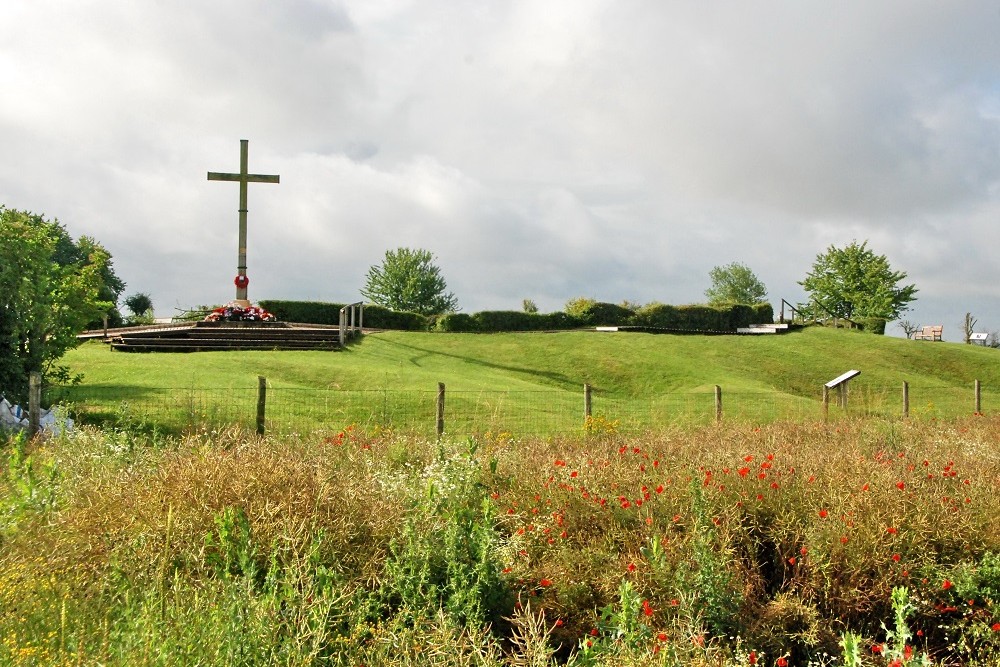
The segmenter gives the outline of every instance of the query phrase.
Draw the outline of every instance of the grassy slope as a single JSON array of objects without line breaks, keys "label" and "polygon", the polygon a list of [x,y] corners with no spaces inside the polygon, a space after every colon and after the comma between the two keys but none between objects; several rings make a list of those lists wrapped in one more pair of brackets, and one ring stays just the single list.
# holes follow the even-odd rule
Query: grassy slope
[{"label": "grassy slope", "polygon": [[978,378],[988,390],[1000,386],[1000,351],[975,346],[925,342],[816,328],[781,336],[689,336],[579,332],[480,335],[389,332],[370,335],[344,352],[252,352],[173,354],[114,354],[99,343],[87,343],[64,358],[72,371],[84,373],[86,385],[144,388],[214,388],[254,386],[258,375],[266,376],[273,386],[354,389],[429,389],[444,381],[451,390],[576,390],[587,381],[603,392],[625,396],[703,389],[719,384],[729,391],[779,391],[801,396],[815,396],[824,382],[852,368],[862,370],[863,383],[879,387],[897,387],[905,380],[914,386],[969,386]]}]

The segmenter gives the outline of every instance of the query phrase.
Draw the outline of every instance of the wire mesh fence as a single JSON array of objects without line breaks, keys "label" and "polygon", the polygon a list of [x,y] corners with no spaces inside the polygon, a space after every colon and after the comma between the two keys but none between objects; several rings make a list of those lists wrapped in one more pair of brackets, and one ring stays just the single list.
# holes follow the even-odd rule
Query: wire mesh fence
[{"label": "wire mesh fence", "polygon": [[441,432],[454,435],[493,434],[542,435],[567,434],[591,429],[636,432],[680,424],[707,424],[717,420],[763,423],[778,421],[812,421],[853,416],[947,418],[983,411],[1000,403],[999,394],[969,387],[907,385],[903,387],[855,382],[843,398],[834,395],[825,406],[820,392],[810,397],[775,391],[726,391],[722,389],[674,392],[643,397],[617,395],[609,391],[569,390],[527,391],[474,390],[398,390],[384,389],[356,390],[297,388],[267,385],[236,388],[136,388],[105,386],[80,386],[57,388],[50,392],[49,401],[64,404],[79,423],[99,425],[142,424],[175,433],[231,426],[274,433],[336,431],[351,426],[384,429],[431,436]]}]

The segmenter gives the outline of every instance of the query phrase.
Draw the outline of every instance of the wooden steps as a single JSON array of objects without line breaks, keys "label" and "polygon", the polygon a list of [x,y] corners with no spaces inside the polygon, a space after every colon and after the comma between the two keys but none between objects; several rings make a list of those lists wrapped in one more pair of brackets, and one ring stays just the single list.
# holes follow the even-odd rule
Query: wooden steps
[{"label": "wooden steps", "polygon": [[255,350],[318,350],[335,351],[340,349],[340,331],[338,327],[293,324],[281,322],[198,322],[193,325],[184,325],[174,328],[117,333],[109,342],[113,350],[129,352],[177,352]]}]

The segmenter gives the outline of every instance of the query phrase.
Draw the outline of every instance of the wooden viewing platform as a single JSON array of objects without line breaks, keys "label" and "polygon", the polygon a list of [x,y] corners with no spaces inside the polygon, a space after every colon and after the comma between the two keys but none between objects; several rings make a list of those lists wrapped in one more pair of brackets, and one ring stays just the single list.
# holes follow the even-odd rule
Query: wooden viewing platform
[{"label": "wooden viewing platform", "polygon": [[248,350],[317,350],[336,351],[341,349],[339,327],[334,326],[312,325],[281,322],[240,321],[236,322],[200,322],[172,327],[109,333],[108,342],[113,350],[129,352],[182,352]]}]

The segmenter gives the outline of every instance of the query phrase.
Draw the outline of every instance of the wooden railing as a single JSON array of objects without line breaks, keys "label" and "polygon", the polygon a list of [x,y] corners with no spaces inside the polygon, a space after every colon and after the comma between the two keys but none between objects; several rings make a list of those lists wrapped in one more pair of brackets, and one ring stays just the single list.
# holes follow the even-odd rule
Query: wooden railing
[{"label": "wooden railing", "polygon": [[362,334],[363,324],[363,302],[356,302],[345,306],[340,309],[339,316],[339,343],[343,348],[348,338],[353,338]]},{"label": "wooden railing", "polygon": [[787,322],[795,324],[797,315],[799,321],[804,323],[805,319],[804,314],[783,298],[781,300],[781,306],[779,322],[782,323],[786,323],[785,314],[786,305],[790,313],[790,320]]}]

